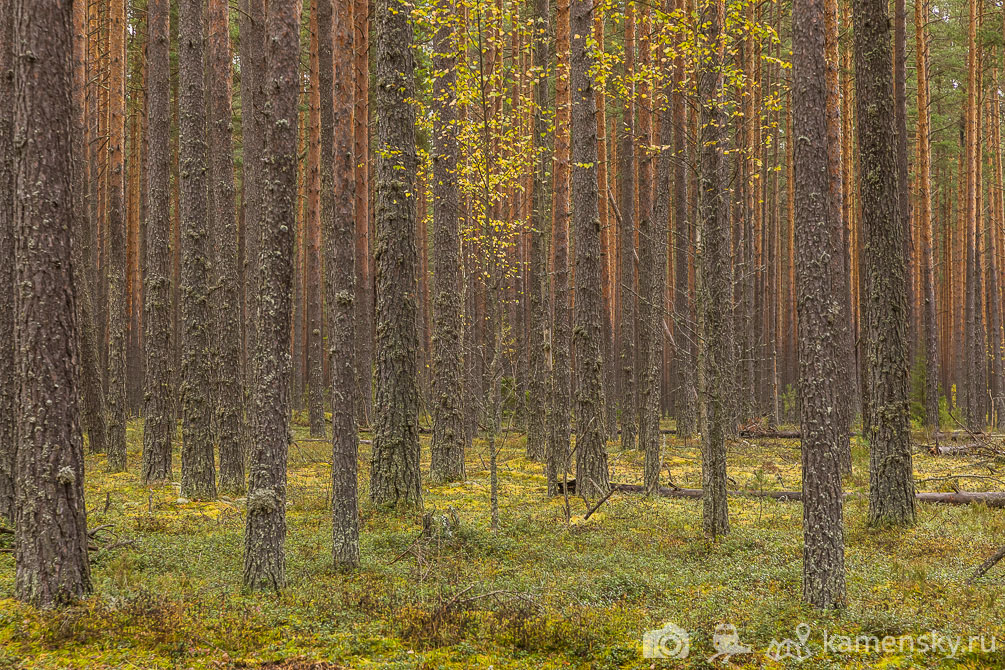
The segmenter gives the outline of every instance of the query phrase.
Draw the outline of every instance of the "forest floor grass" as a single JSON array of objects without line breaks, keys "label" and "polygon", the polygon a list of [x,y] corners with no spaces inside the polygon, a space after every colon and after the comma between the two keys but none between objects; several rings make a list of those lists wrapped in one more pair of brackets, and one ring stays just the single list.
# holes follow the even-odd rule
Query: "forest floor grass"
[{"label": "forest floor grass", "polygon": [[[299,442],[290,449],[287,560],[289,586],[281,593],[246,593],[241,588],[244,512],[241,498],[200,504],[180,499],[177,486],[144,487],[139,480],[142,423],[129,423],[129,471],[108,475],[101,455],[87,456],[86,493],[90,528],[107,524],[119,539],[135,539],[135,546],[92,553],[93,597],[60,612],[40,612],[13,601],[13,558],[0,552],[0,668],[609,668],[711,667],[717,624],[730,623],[751,653],[734,655],[724,667],[864,668],[885,667],[1005,667],[1005,563],[974,585],[965,583],[976,566],[1005,542],[1005,511],[973,506],[919,505],[917,525],[907,531],[866,527],[867,499],[850,496],[844,511],[849,607],[825,614],[801,605],[802,504],[768,499],[729,498],[731,534],[716,543],[702,537],[701,502],[616,493],[585,522],[585,501],[570,496],[571,522],[567,523],[563,499],[547,499],[540,465],[525,459],[523,435],[507,435],[500,454],[500,531],[490,532],[486,445],[478,440],[467,456],[466,481],[424,488],[425,508],[458,518],[450,533],[419,542],[421,515],[381,512],[368,503],[368,444],[361,445],[361,568],[349,574],[334,571],[330,564],[330,446],[317,442]],[[798,440],[733,441],[728,456],[731,488],[789,490],[801,488]],[[690,634],[690,655],[684,660],[642,659],[642,634],[671,621]],[[676,486],[701,487],[698,443],[668,438],[663,452]],[[989,466],[918,450],[914,463],[918,480],[952,474],[989,474]],[[641,482],[642,455],[609,444],[613,482]],[[773,640],[798,639],[799,623],[809,658],[774,661],[764,655]],[[844,484],[847,491],[867,492],[868,449],[855,440],[854,473]],[[998,481],[962,479],[959,487],[969,490],[1003,489]],[[921,482],[918,490],[952,490],[952,480]],[[969,648],[969,636],[984,636],[985,651]],[[860,642],[851,652],[841,648],[840,634]],[[428,467],[428,436],[423,436],[423,472]],[[11,547],[11,536],[0,534],[0,549]],[[895,648],[876,649],[890,635]],[[306,429],[297,425],[296,438],[306,439]],[[914,652],[902,641],[914,635]],[[932,630],[940,647],[931,651]],[[952,656],[954,637],[963,638]]]}]

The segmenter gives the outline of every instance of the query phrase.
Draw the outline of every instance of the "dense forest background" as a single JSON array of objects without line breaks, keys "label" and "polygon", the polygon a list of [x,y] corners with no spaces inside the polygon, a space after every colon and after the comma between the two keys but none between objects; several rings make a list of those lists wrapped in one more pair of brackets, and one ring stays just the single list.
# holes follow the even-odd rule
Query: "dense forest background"
[{"label": "dense forest background", "polygon": [[[971,625],[1001,631],[996,591],[975,588],[1005,554],[1003,547],[974,571],[972,552],[987,552],[1005,502],[1000,424],[1005,413],[1005,182],[1001,127],[1005,8],[975,0],[950,6],[900,0],[666,0],[661,3],[570,0],[43,0],[0,0],[0,519],[1,594],[15,597],[0,618],[0,661],[121,646],[163,659],[188,626],[225,666],[232,650],[256,662],[326,654],[360,663],[423,652],[518,666],[549,658],[614,668],[637,662],[631,640],[659,636],[660,658],[686,659],[691,635],[724,656],[748,654],[720,613],[747,623],[771,662],[782,627],[798,631],[787,650],[807,648],[809,621],[849,631],[913,633],[942,615],[921,606],[937,592]],[[213,611],[227,632],[187,612],[190,602]],[[332,628],[312,611],[316,599],[334,613]],[[756,601],[768,602],[769,618],[751,622]],[[103,616],[123,625],[96,633]]]}]

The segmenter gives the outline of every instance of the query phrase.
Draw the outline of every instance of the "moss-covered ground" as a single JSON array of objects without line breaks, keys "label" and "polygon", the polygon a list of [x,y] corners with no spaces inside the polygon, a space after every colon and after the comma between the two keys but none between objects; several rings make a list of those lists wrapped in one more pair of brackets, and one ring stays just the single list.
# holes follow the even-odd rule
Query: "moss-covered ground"
[{"label": "moss-covered ground", "polygon": [[[368,504],[368,444],[361,445],[362,567],[350,574],[330,567],[329,446],[301,440],[290,449],[287,559],[289,586],[281,593],[246,593],[241,586],[244,510],[241,498],[202,503],[184,501],[173,484],[149,488],[138,481],[142,423],[129,424],[129,472],[108,475],[102,456],[87,456],[88,523],[136,544],[92,553],[93,596],[74,608],[42,613],[14,601],[11,535],[0,535],[0,668],[619,668],[710,667],[717,624],[732,623],[741,642],[753,651],[726,659],[726,667],[1005,667],[1005,563],[972,586],[966,582],[973,569],[1005,542],[1005,512],[982,506],[921,505],[916,526],[905,531],[866,527],[867,500],[850,496],[844,511],[849,604],[842,612],[820,613],[801,604],[801,504],[767,499],[730,498],[731,534],[714,544],[702,536],[700,501],[653,498],[617,493],[584,523],[585,502],[572,496],[568,522],[563,499],[547,500],[540,465],[524,458],[524,437],[513,433],[504,438],[499,464],[501,529],[489,531],[488,457],[480,440],[468,453],[466,482],[424,488],[425,509],[457,518],[437,537],[420,539],[421,515],[381,511]],[[731,487],[751,489],[799,489],[800,457],[797,440],[734,441],[729,448]],[[914,461],[919,490],[1002,490],[995,466],[918,451]],[[671,621],[690,635],[690,655],[684,660],[642,658],[642,634]],[[664,452],[676,486],[700,487],[700,457],[697,445],[668,438]],[[612,481],[640,482],[643,456],[610,443]],[[795,639],[800,623],[809,658],[773,660],[764,655],[772,640]],[[855,470],[844,488],[864,493],[868,485],[868,449],[855,441]],[[859,641],[855,651],[842,650],[840,634]],[[956,474],[982,475],[989,479],[931,479]],[[305,428],[295,425],[296,438],[305,440]],[[914,651],[903,636],[915,636]]]}]

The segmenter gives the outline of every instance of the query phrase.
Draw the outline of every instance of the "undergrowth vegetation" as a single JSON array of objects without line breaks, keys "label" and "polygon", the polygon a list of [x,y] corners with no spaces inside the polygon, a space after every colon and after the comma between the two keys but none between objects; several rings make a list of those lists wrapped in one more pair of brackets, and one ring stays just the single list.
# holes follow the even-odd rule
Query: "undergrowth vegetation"
[{"label": "undergrowth vegetation", "polygon": [[[423,535],[422,515],[381,512],[368,504],[368,444],[361,445],[362,567],[351,574],[330,567],[330,447],[322,442],[299,441],[290,450],[287,560],[290,585],[283,593],[246,593],[241,588],[244,506],[240,497],[199,504],[180,498],[176,485],[148,488],[139,483],[141,424],[129,424],[129,472],[107,475],[102,456],[87,457],[88,526],[104,526],[122,542],[101,545],[91,554],[95,596],[63,612],[39,612],[14,601],[10,534],[0,534],[0,592],[0,668],[341,668],[597,668],[704,667],[716,651],[715,626],[729,622],[752,652],[729,658],[732,667],[987,667],[1005,664],[1005,574],[999,566],[974,586],[966,583],[971,572],[1005,537],[1005,514],[982,506],[921,505],[915,528],[901,531],[866,528],[867,499],[850,495],[845,510],[849,606],[841,612],[820,613],[800,603],[802,518],[801,504],[762,498],[730,498],[731,535],[715,544],[702,537],[700,502],[616,493],[585,521],[586,502],[570,495],[568,522],[563,498],[547,500],[541,466],[525,459],[523,436],[511,433],[503,441],[499,462],[501,530],[490,532],[486,446],[479,440],[467,454],[467,481],[423,489],[431,531]],[[801,487],[797,440],[741,440],[729,444],[731,488],[790,491]],[[955,474],[988,475],[994,464],[977,465],[920,450],[914,461],[919,490],[1000,489],[995,479],[954,479]],[[963,636],[957,650],[864,649],[842,654],[824,646],[824,636],[932,636]],[[674,622],[690,634],[690,656],[683,660],[643,659],[642,633]],[[664,450],[668,474],[679,487],[700,487],[700,454],[697,443],[668,438]],[[808,659],[775,661],[763,655],[772,640],[795,639],[799,623],[809,624]],[[613,482],[640,483],[643,456],[610,443]],[[855,473],[844,483],[847,491],[867,492],[867,449],[854,444]],[[970,635],[985,637],[985,651],[967,648]],[[306,438],[304,427],[295,426],[296,438]]]}]

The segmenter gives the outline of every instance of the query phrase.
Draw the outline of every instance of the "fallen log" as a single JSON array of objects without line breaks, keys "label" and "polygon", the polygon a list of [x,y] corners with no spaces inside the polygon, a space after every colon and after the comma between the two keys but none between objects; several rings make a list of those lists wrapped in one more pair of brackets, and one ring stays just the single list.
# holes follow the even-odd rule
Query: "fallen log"
[{"label": "fallen log", "polygon": [[930,454],[940,456],[958,456],[970,454],[981,446],[975,443],[969,443],[965,444],[945,445],[927,445],[927,449]]},{"label": "fallen log", "polygon": [[968,579],[967,583],[971,584],[985,574],[1005,556],[1005,545],[978,567],[972,576]]},{"label": "fallen log", "polygon": [[[937,504],[963,505],[982,503],[992,508],[1005,508],[1005,492],[922,492],[914,494],[917,502]],[[785,491],[739,490],[727,490],[727,495],[736,497],[767,498],[782,501],[802,502],[803,498],[803,491]],[[657,495],[662,497],[684,499],[702,499],[703,489],[658,487]],[[612,490],[629,493],[645,493],[645,486],[633,484],[611,483]],[[846,492],[844,497],[864,497],[864,493]],[[569,493],[575,493],[575,480],[569,480]],[[561,483],[558,488],[561,492]]]}]

